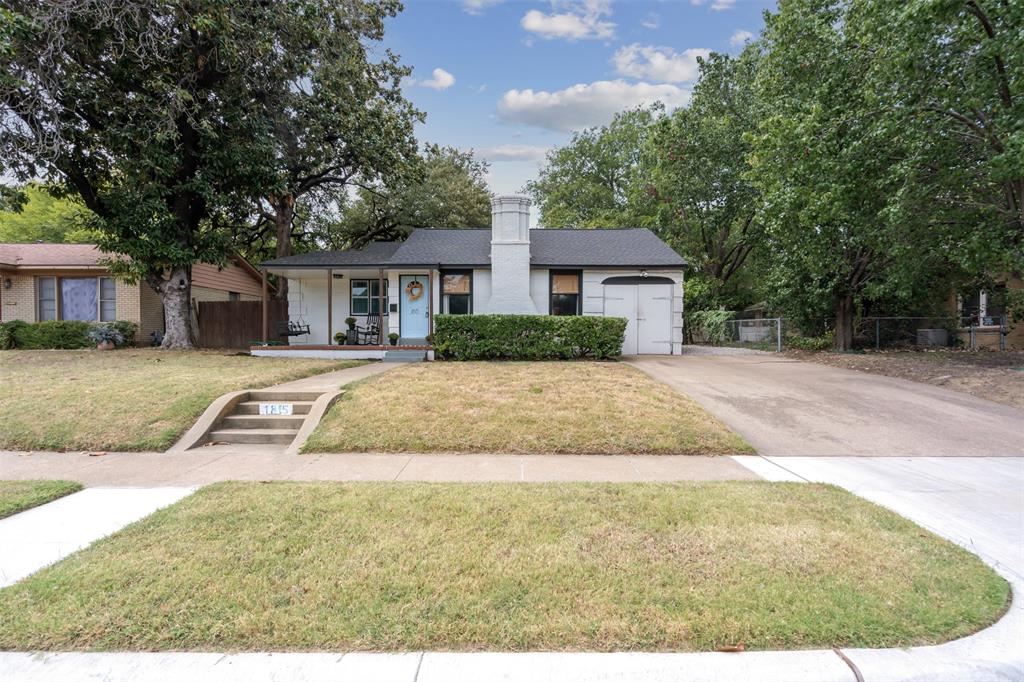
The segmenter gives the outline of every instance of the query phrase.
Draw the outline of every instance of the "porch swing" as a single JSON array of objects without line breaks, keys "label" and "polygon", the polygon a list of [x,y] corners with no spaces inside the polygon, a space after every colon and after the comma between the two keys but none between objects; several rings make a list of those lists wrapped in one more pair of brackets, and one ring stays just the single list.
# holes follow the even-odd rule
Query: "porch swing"
[{"label": "porch swing", "polygon": [[302,287],[302,279],[293,280],[298,283],[298,313],[294,322],[289,315],[289,320],[278,320],[275,325],[275,330],[278,336],[287,338],[306,335],[310,335],[310,325],[306,323],[303,316],[304,304],[304,299]]}]

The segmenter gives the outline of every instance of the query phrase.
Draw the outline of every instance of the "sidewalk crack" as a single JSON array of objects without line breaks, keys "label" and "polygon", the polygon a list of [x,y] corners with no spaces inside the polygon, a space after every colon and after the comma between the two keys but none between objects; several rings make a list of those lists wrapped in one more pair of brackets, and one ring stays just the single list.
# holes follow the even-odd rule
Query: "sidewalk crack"
[{"label": "sidewalk crack", "polygon": [[853,672],[856,682],[864,682],[864,678],[860,671],[850,658],[845,655],[839,648],[833,648],[833,652],[843,661],[844,661],[851,670]]},{"label": "sidewalk crack", "polygon": [[[418,678],[423,661],[425,656],[425,652],[420,652],[419,658],[413,680],[413,682],[418,682]],[[863,682],[863,680],[858,681]]]}]

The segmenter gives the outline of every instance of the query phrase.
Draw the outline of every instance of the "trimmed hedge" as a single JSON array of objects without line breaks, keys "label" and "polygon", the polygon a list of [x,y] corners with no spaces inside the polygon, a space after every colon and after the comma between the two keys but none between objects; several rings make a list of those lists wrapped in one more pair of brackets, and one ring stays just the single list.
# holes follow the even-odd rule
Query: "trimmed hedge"
[{"label": "trimmed hedge", "polygon": [[442,358],[454,360],[552,360],[582,358],[608,359],[621,355],[627,319],[614,317],[520,315],[439,315],[435,319],[434,348]]},{"label": "trimmed hedge", "polygon": [[59,320],[30,323],[16,320],[6,323],[0,324],[0,349],[20,349],[29,350],[52,349],[74,349],[89,348],[96,345],[89,337],[89,331],[98,326],[114,328],[124,337],[123,346],[133,345],[138,327],[133,322],[120,321],[105,323],[93,323],[82,321]]}]

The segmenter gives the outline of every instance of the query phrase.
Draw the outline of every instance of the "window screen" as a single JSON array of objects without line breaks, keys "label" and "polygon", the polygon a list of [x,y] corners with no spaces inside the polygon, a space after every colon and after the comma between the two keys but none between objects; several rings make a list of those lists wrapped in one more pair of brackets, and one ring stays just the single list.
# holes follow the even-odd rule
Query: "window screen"
[{"label": "window screen", "polygon": [[56,290],[56,277],[39,277],[37,281],[38,311],[38,321],[45,321],[57,319]]},{"label": "window screen", "polygon": [[99,307],[100,321],[108,322],[116,320],[116,288],[115,279],[107,277],[99,278]]}]

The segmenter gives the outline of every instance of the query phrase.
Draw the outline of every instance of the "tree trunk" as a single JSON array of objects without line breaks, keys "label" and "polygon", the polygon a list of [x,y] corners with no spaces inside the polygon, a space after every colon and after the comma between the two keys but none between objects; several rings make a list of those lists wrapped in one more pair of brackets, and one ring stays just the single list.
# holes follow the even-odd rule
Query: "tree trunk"
[{"label": "tree trunk", "polygon": [[848,294],[840,297],[836,300],[835,317],[835,349],[838,351],[847,351],[852,349],[853,337],[853,315],[854,311],[853,296]]},{"label": "tree trunk", "polygon": [[[274,219],[276,231],[276,257],[280,258],[292,255],[292,243],[291,239],[295,208],[295,201],[294,196],[288,194],[274,197],[270,200],[274,210]],[[287,300],[287,279],[279,277],[276,288],[276,297],[283,300]]]},{"label": "tree trunk", "polygon": [[186,350],[195,348],[192,320],[191,301],[191,267],[180,267],[172,269],[168,279],[161,284],[159,292],[164,306],[165,324],[165,331],[161,348],[168,349]]}]

